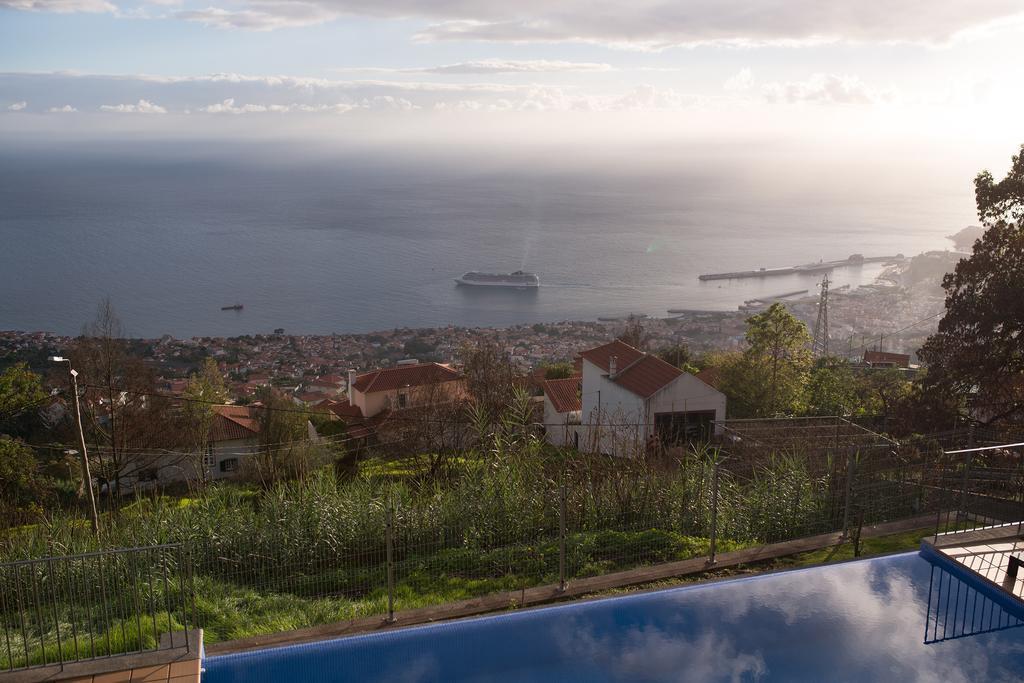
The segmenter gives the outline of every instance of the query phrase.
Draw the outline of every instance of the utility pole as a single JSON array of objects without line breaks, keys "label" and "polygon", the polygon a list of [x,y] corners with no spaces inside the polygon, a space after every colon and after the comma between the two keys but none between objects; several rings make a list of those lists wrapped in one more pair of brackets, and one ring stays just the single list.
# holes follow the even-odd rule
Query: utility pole
[{"label": "utility pole", "polygon": [[814,328],[814,337],[812,345],[812,351],[816,357],[827,357],[829,353],[828,305],[829,287],[830,281],[827,272],[824,276],[820,285],[820,297],[818,311],[817,321]]},{"label": "utility pole", "polygon": [[77,382],[78,373],[72,368],[70,359],[52,355],[48,360],[59,363],[67,363],[70,384],[73,396],[77,429],[79,440],[82,473],[84,486],[88,496],[90,518],[93,531],[95,535],[99,536],[99,523],[86,445],[82,423]]}]

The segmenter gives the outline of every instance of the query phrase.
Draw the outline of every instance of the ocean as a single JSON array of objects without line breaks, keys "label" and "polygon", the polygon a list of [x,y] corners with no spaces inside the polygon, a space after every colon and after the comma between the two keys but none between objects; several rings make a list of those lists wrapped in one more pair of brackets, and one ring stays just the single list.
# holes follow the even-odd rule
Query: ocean
[{"label": "ocean", "polygon": [[[533,150],[524,155],[366,148],[308,152],[285,145],[176,143],[166,141],[118,146],[95,144],[5,147],[0,153],[0,328],[78,334],[102,298],[109,295],[130,336],[221,336],[264,333],[283,327],[288,333],[362,332],[399,327],[486,326],[643,314],[664,315],[669,308],[732,309],[748,298],[806,288],[813,293],[820,275],[701,283],[699,273],[785,266],[816,261],[951,248],[945,237],[974,221],[971,178],[897,184],[895,174],[831,162],[820,167],[775,162],[765,149],[753,160],[742,150],[660,150],[648,165],[639,154],[621,163],[612,155],[590,157]],[[536,292],[480,291],[456,286],[452,279],[469,270],[512,271],[520,268],[539,273],[543,286]],[[872,282],[879,266],[836,270],[833,286]],[[242,311],[221,311],[222,305],[244,304]]]}]

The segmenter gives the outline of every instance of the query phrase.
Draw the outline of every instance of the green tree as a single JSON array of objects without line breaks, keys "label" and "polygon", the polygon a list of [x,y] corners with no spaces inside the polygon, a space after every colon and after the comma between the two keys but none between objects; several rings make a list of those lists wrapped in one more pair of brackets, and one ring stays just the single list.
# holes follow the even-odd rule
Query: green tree
[{"label": "green tree", "polygon": [[862,397],[858,391],[858,381],[848,361],[833,357],[818,359],[809,375],[807,389],[807,413],[813,415],[851,415],[860,412],[863,407]]},{"label": "green tree", "polygon": [[565,379],[574,376],[576,373],[574,366],[570,363],[554,363],[544,366],[544,378],[548,380]]},{"label": "green tree", "polygon": [[977,210],[986,230],[975,243],[970,257],[960,261],[953,272],[945,276],[943,285],[946,295],[944,315],[935,334],[930,337],[918,354],[928,367],[923,388],[928,391],[951,394],[962,400],[973,399],[976,418],[991,424],[1019,417],[1024,401],[1024,348],[1021,343],[1024,326],[1024,299],[1021,295],[1021,283],[1024,279],[1024,152],[1023,147],[1022,152],[1014,157],[1011,170],[1003,180],[996,182],[988,171],[979,174],[975,180]]},{"label": "green tree", "polygon": [[41,378],[30,370],[26,364],[20,363],[10,367],[0,374],[0,430],[7,434],[24,436],[29,429],[31,421],[47,397],[42,385]]},{"label": "green tree", "polygon": [[32,448],[21,441],[0,434],[0,525],[11,526],[27,523],[42,513],[53,492],[52,484],[41,472],[39,463]]},{"label": "green tree", "polygon": [[731,403],[730,412],[736,417],[766,417],[800,412],[803,408],[807,378],[811,363],[809,347],[811,339],[803,322],[794,317],[782,304],[776,303],[767,310],[748,319],[746,335],[747,348],[740,354],[724,354],[717,357],[717,363],[721,370],[722,390],[729,396]]},{"label": "green tree", "polygon": [[188,447],[193,456],[193,470],[199,473],[199,480],[205,482],[206,471],[203,465],[203,457],[210,444],[210,433],[215,417],[214,408],[215,404],[222,404],[228,399],[228,393],[216,362],[212,358],[206,357],[199,371],[190,375],[183,397],[184,431],[188,440]]},{"label": "green tree", "polygon": [[681,370],[694,374],[699,371],[694,362],[694,358],[689,348],[684,344],[679,343],[665,348],[657,352],[658,357]]}]

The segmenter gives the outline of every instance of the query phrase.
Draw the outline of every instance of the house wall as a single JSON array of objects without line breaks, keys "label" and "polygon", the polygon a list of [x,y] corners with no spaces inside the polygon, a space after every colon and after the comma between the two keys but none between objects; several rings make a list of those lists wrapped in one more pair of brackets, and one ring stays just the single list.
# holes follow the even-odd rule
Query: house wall
[{"label": "house wall", "polygon": [[465,394],[464,383],[460,381],[452,381],[436,385],[403,388],[390,391],[383,391],[364,393],[353,389],[353,404],[360,408],[364,417],[371,417],[378,414],[386,409],[399,409],[399,394],[404,393],[407,398],[406,407],[415,407],[425,405],[438,400],[447,401],[459,398]]},{"label": "house wall", "polygon": [[[716,420],[725,420],[726,396],[690,374],[685,373],[651,397],[645,400],[608,379],[607,374],[599,367],[584,359],[583,363],[582,398],[583,407],[581,437],[581,447],[605,453],[624,455],[639,453],[645,446],[649,437],[654,434],[654,416],[659,413],[714,411]],[[722,428],[716,425],[716,432]]]},{"label": "house wall", "polygon": [[545,437],[548,442],[556,446],[574,446],[574,435],[579,427],[577,417],[571,425],[569,421],[570,417],[569,413],[559,413],[549,398],[545,394],[544,399],[544,415]]},{"label": "house wall", "polygon": [[[726,408],[726,395],[693,376],[688,374],[684,374],[648,400],[649,410],[648,423],[653,430],[654,415],[661,413],[715,411],[715,421],[725,420]],[[716,433],[720,433],[722,426],[716,425]]]},{"label": "house wall", "polygon": [[634,453],[643,445],[646,432],[637,424],[645,422],[645,409],[643,399],[609,380],[606,373],[599,367],[583,359],[581,449],[605,453],[622,454]]}]

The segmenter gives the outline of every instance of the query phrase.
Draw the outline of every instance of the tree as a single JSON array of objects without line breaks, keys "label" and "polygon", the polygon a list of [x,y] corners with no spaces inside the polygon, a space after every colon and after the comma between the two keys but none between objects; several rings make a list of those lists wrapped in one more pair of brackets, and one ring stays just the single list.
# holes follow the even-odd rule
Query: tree
[{"label": "tree", "polygon": [[640,317],[634,315],[630,315],[627,320],[624,328],[617,337],[617,339],[637,349],[645,350],[650,340],[650,336],[646,331]]},{"label": "tree", "polygon": [[30,370],[26,364],[22,363],[10,367],[0,374],[0,429],[6,434],[24,436],[30,428],[30,423],[47,397],[42,385],[41,378]]},{"label": "tree", "polygon": [[570,363],[562,362],[564,363],[554,363],[544,366],[544,379],[549,380],[566,379],[574,376],[576,373],[575,367]]},{"label": "tree", "polygon": [[748,319],[746,336],[747,348],[740,354],[723,354],[711,359],[720,368],[722,389],[731,399],[730,412],[737,417],[767,417],[800,412],[803,406],[806,381],[811,362],[809,347],[811,339],[804,324],[790,313],[782,304],[776,303],[767,310]]},{"label": "tree", "polygon": [[158,397],[154,374],[139,357],[130,355],[121,322],[108,298],[99,303],[95,320],[86,325],[71,352],[73,364],[80,374],[79,383],[85,390],[83,405],[83,420],[88,426],[88,437],[104,446],[89,450],[99,463],[94,472],[102,483],[108,481],[110,491],[120,494],[120,482],[154,466],[160,460],[150,449],[180,446],[180,437],[171,416],[169,400]]},{"label": "tree", "polygon": [[0,524],[12,526],[28,522],[42,513],[47,502],[52,496],[52,487],[46,477],[40,471],[40,467],[32,448],[20,441],[0,434],[0,520]]},{"label": "tree", "polygon": [[308,415],[297,408],[288,397],[271,388],[265,388],[259,395],[260,406],[256,408],[259,427],[259,451],[254,460],[257,478],[265,485],[284,479],[302,479],[318,466],[325,453],[308,439]]},{"label": "tree", "polygon": [[484,412],[492,420],[496,419],[510,402],[513,394],[513,380],[515,372],[509,357],[496,343],[485,341],[464,345],[460,353],[466,384],[466,389],[472,399]]},{"label": "tree", "polygon": [[820,358],[810,372],[807,387],[807,413],[812,415],[827,416],[856,414],[863,406],[857,391],[858,383],[850,364],[846,360],[833,357]]},{"label": "tree", "polygon": [[699,371],[693,361],[695,360],[689,348],[684,344],[679,343],[665,348],[657,352],[658,357],[681,370],[694,374]]},{"label": "tree", "polygon": [[193,454],[193,470],[198,473],[201,481],[205,481],[206,469],[203,465],[203,457],[209,446],[210,431],[215,417],[214,405],[224,403],[229,396],[216,362],[211,358],[206,358],[200,370],[189,377],[183,396],[184,431],[188,440],[188,451]]},{"label": "tree", "polygon": [[953,272],[944,276],[943,287],[946,293],[945,312],[936,332],[926,342],[918,354],[928,367],[923,388],[928,391],[949,393],[963,400],[973,399],[976,417],[987,423],[995,423],[1019,416],[1024,400],[1024,352],[1021,335],[1024,331],[1024,298],[1020,294],[1024,271],[1024,150],[1022,146],[1022,152],[1014,157],[1011,171],[997,183],[989,172],[981,172],[975,180],[977,210],[986,230],[974,244],[971,256],[960,261]]}]

